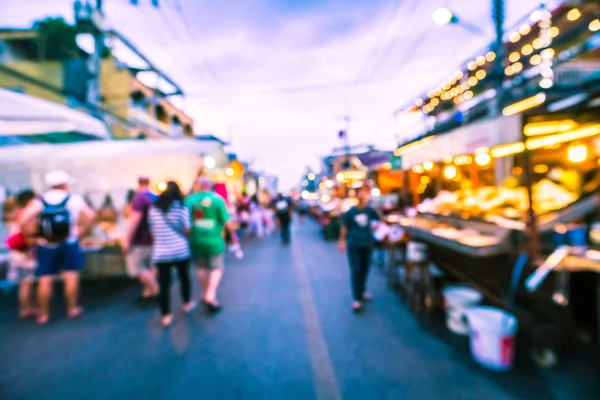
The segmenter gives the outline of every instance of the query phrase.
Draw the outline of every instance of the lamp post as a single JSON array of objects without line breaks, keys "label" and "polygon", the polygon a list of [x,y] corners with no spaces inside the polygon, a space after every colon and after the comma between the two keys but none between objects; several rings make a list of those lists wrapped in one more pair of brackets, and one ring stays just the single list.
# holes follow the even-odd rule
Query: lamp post
[{"label": "lamp post", "polygon": [[[495,115],[499,114],[504,96],[503,91],[503,81],[504,73],[502,64],[506,51],[503,39],[504,33],[505,7],[505,0],[492,0],[492,18],[494,23],[495,33],[495,39],[493,49],[496,54],[496,58],[491,71],[492,79],[496,82],[495,88],[497,92],[494,110]],[[455,24],[460,26],[472,33],[479,36],[485,36],[486,32],[474,24],[460,18],[448,8],[444,7],[439,7],[434,12],[432,17],[434,22],[441,27],[450,24]]]},{"label": "lamp post", "polygon": [[438,7],[434,12],[432,16],[434,23],[439,26],[443,26],[451,24],[459,26],[467,30],[472,34],[485,36],[486,32],[476,25],[469,22],[460,18],[454,13],[449,9],[445,7]]}]

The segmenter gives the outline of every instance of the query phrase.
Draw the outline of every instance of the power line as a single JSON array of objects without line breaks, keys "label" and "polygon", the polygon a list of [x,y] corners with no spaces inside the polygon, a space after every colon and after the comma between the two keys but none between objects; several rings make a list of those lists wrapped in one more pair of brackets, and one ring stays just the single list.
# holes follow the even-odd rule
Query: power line
[{"label": "power line", "polygon": [[[159,34],[155,29],[151,29],[156,42],[160,43],[162,48],[165,53],[170,53],[168,54],[172,59],[177,59],[177,54],[173,58],[173,53],[170,51],[172,46],[170,46],[168,42],[165,42],[164,37]],[[150,14],[146,12],[146,7],[137,4],[136,8],[140,9],[146,20],[151,19]],[[188,73],[186,69],[182,68],[181,70],[183,74],[188,81],[194,81],[194,78],[190,79],[190,75]],[[127,3],[128,6],[132,6],[129,0],[123,0],[124,3]],[[167,25],[168,29],[171,26]]]},{"label": "power line", "polygon": [[232,92],[195,93],[188,93],[186,97],[207,98],[230,97],[248,95],[266,95],[288,93],[304,92],[317,91],[350,87],[358,85],[367,85],[393,81],[390,79],[383,79],[378,81],[368,80],[358,81],[344,81],[319,84],[305,85],[300,85],[252,90]]},{"label": "power line", "polygon": [[[378,56],[373,64],[369,72],[367,79],[373,79],[376,73],[378,72],[395,49],[396,45],[399,39],[398,37],[392,37],[392,39],[388,41],[385,47],[380,51]],[[406,20],[410,20],[411,17],[415,14],[417,6],[421,3],[417,0],[413,0],[408,7],[407,16]],[[398,8],[398,12],[400,11]]]},{"label": "power line", "polygon": [[[177,31],[173,26],[164,13],[159,10],[157,11],[161,20],[171,33],[173,36],[176,43],[177,39],[180,35]],[[195,69],[192,69],[194,76],[200,81],[204,80],[203,79],[197,72]],[[183,68],[182,67],[183,72],[188,70]],[[168,45],[167,44],[167,48],[170,48],[172,46]],[[143,9],[142,7],[143,11],[144,13],[144,7]],[[187,71],[186,73],[187,76]],[[189,74],[188,77],[189,79]]]},{"label": "power line", "polygon": [[[182,4],[179,0],[173,0],[173,4],[171,8],[180,15],[181,19],[183,22],[192,39],[198,42],[202,42],[201,41],[196,34],[188,20],[184,12]],[[220,87],[221,83],[216,74],[210,62],[203,57],[201,57],[201,61],[204,68],[208,74],[217,86]]]},{"label": "power line", "polygon": [[388,17],[383,25],[381,26],[385,28],[379,30],[379,35],[377,35],[377,40],[375,41],[375,45],[368,54],[362,64],[356,79],[360,80],[364,73],[368,64],[368,61],[374,56],[375,50],[379,48],[379,44],[383,41],[388,32],[392,22],[399,9],[402,4],[402,0],[392,0],[392,4],[390,8],[391,12],[387,13]]}]

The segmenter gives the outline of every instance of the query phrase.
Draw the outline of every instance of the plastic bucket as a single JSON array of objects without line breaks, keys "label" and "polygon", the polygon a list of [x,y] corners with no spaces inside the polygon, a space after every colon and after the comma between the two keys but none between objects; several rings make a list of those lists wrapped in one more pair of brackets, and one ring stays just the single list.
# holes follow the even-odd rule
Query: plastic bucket
[{"label": "plastic bucket", "polygon": [[485,367],[493,370],[502,371],[511,369],[514,363],[515,343],[515,337],[518,327],[517,319],[511,314],[503,310],[491,307],[472,307],[466,312],[470,328],[470,347],[472,356],[476,362]]},{"label": "plastic bucket", "polygon": [[469,327],[465,312],[467,307],[473,306],[479,303],[482,299],[482,294],[473,289],[466,287],[460,287],[448,287],[443,290],[446,314],[446,323],[449,330],[460,335],[467,335],[469,332]]}]

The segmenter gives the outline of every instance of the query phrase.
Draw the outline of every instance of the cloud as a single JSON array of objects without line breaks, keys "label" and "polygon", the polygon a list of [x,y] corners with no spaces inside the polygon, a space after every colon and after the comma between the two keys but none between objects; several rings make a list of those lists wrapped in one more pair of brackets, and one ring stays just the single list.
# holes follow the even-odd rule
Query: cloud
[{"label": "cloud", "polygon": [[[244,157],[255,158],[258,166],[280,175],[285,186],[296,182],[307,164],[317,166],[319,158],[339,143],[336,132],[343,127],[342,115],[354,117],[349,130],[352,143],[372,143],[392,147],[401,130],[392,117],[393,112],[428,90],[437,86],[457,71],[462,62],[489,43],[493,35],[490,1],[474,0],[371,0],[334,0],[325,2],[316,0],[178,0],[162,2],[159,11],[148,5],[133,8],[124,1],[105,2],[108,22],[122,32],[188,93],[184,109],[194,117],[196,132],[212,132],[226,139],[233,135],[233,149]],[[22,26],[28,21],[49,15],[61,14],[72,20],[70,4],[57,0],[33,0],[26,9],[13,0],[0,0],[0,22],[13,26]],[[431,12],[441,4],[450,7],[463,18],[479,24],[489,34],[485,37],[477,37],[457,26],[437,27],[431,21]],[[539,4],[539,0],[507,0],[507,27],[515,24],[517,20]],[[181,3],[181,13],[172,6]]]}]

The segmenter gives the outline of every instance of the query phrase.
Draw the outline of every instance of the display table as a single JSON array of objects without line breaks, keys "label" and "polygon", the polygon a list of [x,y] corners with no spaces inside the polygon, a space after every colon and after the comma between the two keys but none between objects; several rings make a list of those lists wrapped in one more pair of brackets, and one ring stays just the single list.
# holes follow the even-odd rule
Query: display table
[{"label": "display table", "polygon": [[82,248],[85,256],[85,266],[81,274],[82,279],[101,279],[111,277],[116,277],[125,276],[127,273],[125,262],[125,256],[119,247],[113,246],[114,247],[96,248]]}]

